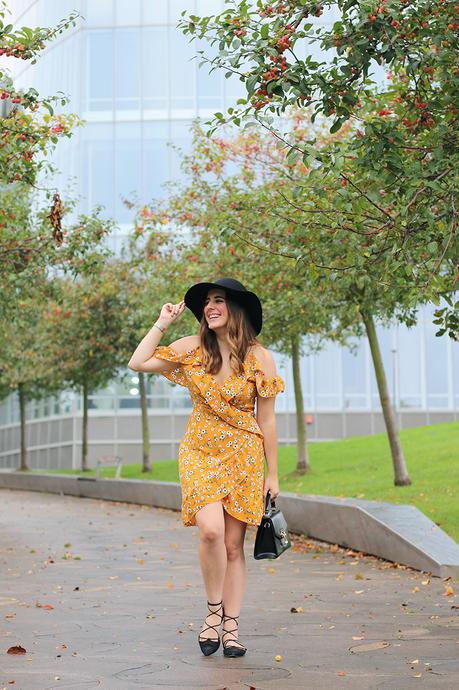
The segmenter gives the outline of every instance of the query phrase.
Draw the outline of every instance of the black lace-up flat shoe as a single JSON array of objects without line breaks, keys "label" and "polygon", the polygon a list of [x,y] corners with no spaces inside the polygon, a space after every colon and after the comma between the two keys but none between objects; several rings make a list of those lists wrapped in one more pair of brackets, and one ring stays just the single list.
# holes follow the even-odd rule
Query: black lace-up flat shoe
[{"label": "black lace-up flat shoe", "polygon": [[225,636],[233,634],[238,631],[238,620],[239,616],[235,617],[227,616],[225,613],[223,616],[223,624],[230,620],[234,622],[236,626],[229,630],[224,630],[222,634],[223,650],[224,656],[229,657],[239,657],[244,656],[247,650],[238,640],[233,638],[228,640]]},{"label": "black lace-up flat shoe", "polygon": [[[223,601],[213,604],[207,601],[207,605],[209,610],[209,614],[207,614],[205,622],[207,626],[201,632],[198,637],[198,641],[202,652],[205,656],[209,656],[217,651],[220,645],[220,636],[217,628],[221,625],[223,618]],[[207,624],[207,618],[214,614],[220,616],[220,622],[214,625]],[[205,637],[202,636],[209,630],[214,630],[217,634],[217,639]],[[216,610],[211,610],[211,607],[217,607]]]}]

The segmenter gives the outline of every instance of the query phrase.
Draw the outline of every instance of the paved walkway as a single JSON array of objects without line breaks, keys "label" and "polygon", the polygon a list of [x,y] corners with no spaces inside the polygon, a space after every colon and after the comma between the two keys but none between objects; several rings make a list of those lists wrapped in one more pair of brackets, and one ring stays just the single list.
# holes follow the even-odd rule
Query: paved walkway
[{"label": "paved walkway", "polygon": [[[220,650],[209,658],[202,657],[196,639],[206,608],[197,559],[197,528],[182,528],[178,514],[148,507],[45,494],[4,490],[0,494],[0,688],[20,690],[88,689],[127,690],[158,688],[197,690],[273,689],[278,690],[333,690],[337,688],[363,690],[457,689],[459,674],[459,585],[413,571],[306,540],[274,562],[255,562],[251,555],[253,531],[247,536],[248,588],[241,624],[241,639],[250,649],[243,659],[225,659]],[[27,651],[22,655],[6,654],[10,647],[20,645]],[[456,593],[444,597],[448,584]]]}]

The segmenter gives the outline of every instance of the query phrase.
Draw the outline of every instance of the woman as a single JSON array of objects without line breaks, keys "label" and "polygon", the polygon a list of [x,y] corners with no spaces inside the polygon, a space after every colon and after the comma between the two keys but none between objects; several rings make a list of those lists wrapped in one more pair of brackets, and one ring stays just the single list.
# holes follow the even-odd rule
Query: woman
[{"label": "woman", "polygon": [[[223,623],[222,641],[224,656],[242,657],[247,650],[238,639],[238,620],[245,588],[246,572],[243,546],[247,524],[259,525],[264,509],[264,498],[269,490],[273,498],[279,494],[277,463],[277,436],[274,409],[275,394],[284,391],[284,381],[277,375],[273,356],[255,339],[262,327],[262,308],[259,298],[236,280],[224,278],[211,283],[197,283],[188,290],[183,301],[177,304],[165,303],[157,321],[135,350],[127,366],[135,371],[161,373],[173,382],[189,388],[193,409],[179,449],[179,470],[182,493],[182,518],[185,525],[198,525],[200,537],[199,556],[208,602],[208,613],[198,639],[203,654],[207,656],[215,652],[220,646],[219,626]],[[200,323],[200,334],[178,339],[169,346],[158,346],[162,335],[181,314],[187,305]],[[265,478],[265,457],[268,470]]]}]

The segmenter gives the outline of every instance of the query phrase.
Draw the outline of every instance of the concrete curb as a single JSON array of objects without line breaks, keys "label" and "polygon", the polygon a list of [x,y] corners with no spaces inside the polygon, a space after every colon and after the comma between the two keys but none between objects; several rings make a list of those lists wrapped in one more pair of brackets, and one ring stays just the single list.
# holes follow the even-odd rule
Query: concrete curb
[{"label": "concrete curb", "polygon": [[[333,497],[284,493],[278,501],[292,532],[303,534],[322,541],[333,543],[415,568],[440,577],[459,576],[459,545],[439,527],[414,506],[346,498],[342,499]],[[27,490],[133,503],[175,510],[181,510],[181,492],[179,483],[127,479],[123,480],[87,477],[1,471],[0,476],[0,489]]]}]

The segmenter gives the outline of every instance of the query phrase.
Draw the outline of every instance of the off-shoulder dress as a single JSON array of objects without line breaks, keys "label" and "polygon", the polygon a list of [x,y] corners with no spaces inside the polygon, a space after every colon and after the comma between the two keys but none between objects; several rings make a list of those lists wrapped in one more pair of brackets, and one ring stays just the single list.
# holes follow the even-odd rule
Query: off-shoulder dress
[{"label": "off-shoulder dress", "polygon": [[263,514],[264,454],[263,434],[256,420],[254,412],[256,396],[271,397],[285,390],[284,381],[280,376],[267,377],[254,354],[249,352],[244,363],[244,373],[232,373],[222,384],[218,384],[213,375],[206,372],[203,363],[200,345],[179,355],[171,346],[158,346],[152,354],[157,358],[177,363],[177,367],[170,371],[161,373],[172,382],[188,388],[194,406],[179,448],[178,462],[182,496],[182,519],[185,526],[196,525],[196,513],[207,504],[221,500],[225,510],[235,518],[252,525],[259,525]]}]

